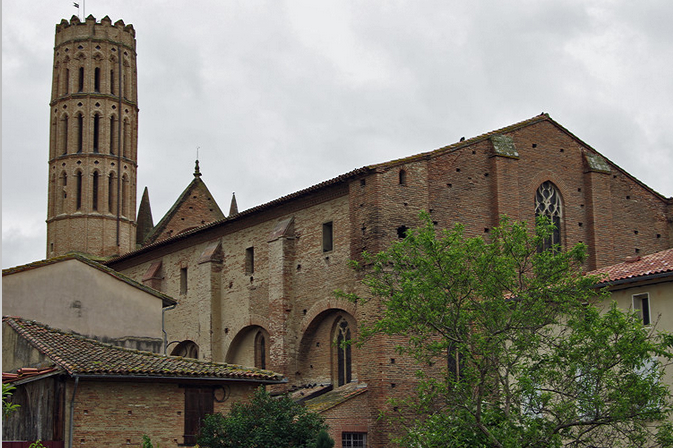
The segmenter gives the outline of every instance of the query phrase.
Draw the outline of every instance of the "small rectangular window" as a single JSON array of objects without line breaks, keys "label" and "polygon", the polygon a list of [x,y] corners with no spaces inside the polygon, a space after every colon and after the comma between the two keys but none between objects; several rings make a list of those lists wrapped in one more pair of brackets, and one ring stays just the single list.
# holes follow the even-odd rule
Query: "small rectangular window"
[{"label": "small rectangular window", "polygon": [[342,432],[342,448],[362,448],[366,447],[366,438],[367,434],[365,433]]},{"label": "small rectangular window", "polygon": [[633,301],[633,308],[636,312],[644,325],[650,325],[651,321],[650,305],[649,294],[647,293],[632,295]]},{"label": "small rectangular window", "polygon": [[322,231],[323,235],[323,252],[333,251],[333,222],[328,222],[323,224]]},{"label": "small rectangular window", "polygon": [[245,273],[249,275],[253,274],[254,272],[254,247],[250,247],[246,249],[245,258]]},{"label": "small rectangular window", "polygon": [[180,294],[186,294],[188,290],[188,271],[187,267],[185,267],[180,269]]}]

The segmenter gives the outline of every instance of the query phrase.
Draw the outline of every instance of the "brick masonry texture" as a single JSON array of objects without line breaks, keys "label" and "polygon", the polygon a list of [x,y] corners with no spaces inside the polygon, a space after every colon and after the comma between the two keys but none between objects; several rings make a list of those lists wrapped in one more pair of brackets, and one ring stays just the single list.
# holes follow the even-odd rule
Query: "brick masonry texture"
[{"label": "brick masonry texture", "polygon": [[[144,382],[118,382],[83,380],[78,384],[74,413],[73,446],[88,447],[114,447],[141,446],[143,435],[148,435],[155,446],[174,447],[183,445],[185,404],[185,389],[180,384],[174,383]],[[254,385],[239,383],[228,386],[229,398],[222,403],[215,401],[214,412],[228,413],[234,402],[248,399],[254,391]],[[74,386],[74,382],[69,382],[65,396],[71,398]]]},{"label": "brick masonry texture", "polygon": [[[502,215],[532,223],[535,218],[535,193],[540,184],[551,180],[561,195],[563,206],[561,225],[562,244],[567,247],[583,241],[590,248],[587,270],[614,263],[636,253],[653,252],[671,247],[671,200],[658,195],[613,164],[609,173],[591,171],[584,154],[596,152],[545,115],[497,132],[511,137],[519,158],[498,156],[488,135],[429,153],[371,167],[366,170],[265,207],[214,224],[185,237],[170,239],[111,262],[110,266],[140,280],[153,262],[163,261],[162,291],[179,299],[179,306],[166,314],[170,341],[194,340],[203,358],[251,365],[255,360],[255,337],[259,332],[267,337],[267,368],[283,373],[289,380],[287,387],[336,382],[335,324],[345,318],[357,338],[357,328],[381,313],[376,302],[352,304],[334,296],[337,289],[369,297],[360,282],[362,274],[347,268],[348,259],[359,259],[361,251],[378,252],[399,238],[400,229],[417,226],[419,212],[426,209],[439,227],[452,227],[456,222],[465,225],[468,236],[486,236]],[[387,402],[413,393],[415,364],[394,350],[404,339],[378,337],[353,350],[353,380],[367,384],[367,394],[339,405],[340,418],[331,435],[339,439],[342,426],[365,425],[370,446],[386,446],[394,426],[378,418],[379,412],[398,412]],[[323,253],[322,233],[325,222],[333,222],[333,249]],[[203,252],[215,243],[221,248],[221,259],[203,262]],[[180,268],[188,267],[188,293],[180,294]],[[254,247],[254,273],[246,272],[246,251]],[[273,230],[282,223],[285,233],[278,237]]]},{"label": "brick masonry texture", "polygon": [[64,20],[56,27],[52,89],[50,106],[49,181],[47,229],[47,257],[59,256],[71,251],[79,251],[98,256],[108,256],[127,252],[135,248],[135,227],[138,114],[135,29],[119,20],[113,25],[108,17],[98,22],[91,16],[82,23],[74,16],[70,23]]},{"label": "brick masonry texture", "polygon": [[[136,250],[135,206],[138,117],[136,82],[135,30],[122,22],[71,19],[57,25],[51,104],[47,256],[53,257],[74,249],[98,256],[118,256],[107,265],[178,300],[178,307],[165,313],[170,353],[181,342],[194,342],[200,359],[247,365],[260,364],[289,378],[286,386],[273,386],[274,392],[314,384],[338,384],[337,323],[346,321],[355,340],[361,328],[383,312],[378,301],[351,303],[334,295],[335,289],[370,297],[361,283],[363,273],[349,269],[348,260],[361,260],[361,252],[380,252],[418,223],[418,213],[426,210],[440,229],[463,223],[468,236],[486,236],[504,214],[517,221],[535,222],[535,194],[542,182],[552,182],[561,198],[561,243],[567,248],[582,241],[588,248],[587,271],[620,262],[628,256],[655,252],[673,247],[673,199],[660,196],[595,151],[545,114],[435,151],[365,167],[272,202],[225,218],[200,178],[197,166],[194,180],[149,236],[143,248]],[[78,444],[93,445],[138,445],[143,432],[164,446],[179,443],[180,435],[166,430],[179,422],[184,400],[175,384],[116,385],[120,390],[91,383],[82,386],[82,404],[89,394],[111,394],[107,408],[77,409]],[[367,432],[369,447],[389,446],[389,436],[396,428],[388,421],[379,419],[379,412],[405,412],[390,405],[388,399],[408,396],[413,393],[415,364],[394,350],[404,339],[377,336],[352,350],[352,380],[366,385],[366,391],[324,412],[338,443],[342,431]],[[156,412],[156,423],[116,440],[109,428],[128,426],[133,412],[151,412]],[[331,228],[333,247],[324,247],[324,231]]]}]

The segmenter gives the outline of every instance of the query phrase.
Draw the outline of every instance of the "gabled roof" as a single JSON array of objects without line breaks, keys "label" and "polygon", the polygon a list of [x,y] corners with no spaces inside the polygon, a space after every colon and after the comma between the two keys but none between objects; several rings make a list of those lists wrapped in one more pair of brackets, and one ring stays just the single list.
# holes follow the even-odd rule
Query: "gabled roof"
[{"label": "gabled roof", "polygon": [[588,275],[597,275],[604,278],[601,285],[610,285],[627,283],[656,278],[661,278],[670,277],[670,281],[673,281],[673,248],[648,255],[633,257],[628,259],[624,262],[589,272]]},{"label": "gabled roof", "polygon": [[137,282],[129,277],[114,270],[82,254],[75,252],[70,252],[68,254],[56,257],[2,270],[2,276],[10,275],[31,270],[58,263],[70,260],[77,260],[131,286],[141,290],[161,299],[164,307],[177,304],[176,300],[169,296],[145,285]]},{"label": "gabled roof", "polygon": [[269,371],[221,363],[209,362],[186,358],[160,355],[153,353],[127,349],[51,328],[43,324],[15,317],[3,316],[3,323],[8,325],[37,350],[48,358],[57,366],[72,376],[82,376],[118,378],[122,377],[131,378],[222,379],[269,383],[281,383],[286,381],[282,375]]},{"label": "gabled roof", "polygon": [[[148,234],[143,242],[144,246],[182,233],[187,229],[198,227],[212,222],[221,220],[225,217],[214,198],[201,178],[198,159],[197,159],[194,174],[194,178],[166,214],[152,230]],[[203,207],[199,207],[197,203],[205,197],[209,204],[208,211]],[[193,205],[198,211],[192,210]],[[186,221],[182,220],[187,217]],[[178,215],[182,215],[181,219]],[[169,235],[165,234],[167,231]]]},{"label": "gabled roof", "polygon": [[[463,139],[459,142],[430,151],[399,159],[362,167],[328,180],[244,211],[232,216],[192,229],[188,231],[148,245],[138,250],[123,254],[107,262],[111,264],[131,258],[136,255],[150,250],[158,246],[171,243],[188,237],[198,232],[229,224],[229,222],[241,219],[252,214],[266,210],[328,187],[353,180],[368,174],[387,170],[404,164],[433,158],[446,153],[454,152],[499,135],[510,133],[541,122],[548,122],[552,124],[586,148],[593,154],[599,154],[598,152],[554,120],[546,112],[520,122],[467,139]],[[640,181],[611,161],[605,158],[607,163],[660,199],[669,203],[673,203],[673,198],[667,198]]]}]

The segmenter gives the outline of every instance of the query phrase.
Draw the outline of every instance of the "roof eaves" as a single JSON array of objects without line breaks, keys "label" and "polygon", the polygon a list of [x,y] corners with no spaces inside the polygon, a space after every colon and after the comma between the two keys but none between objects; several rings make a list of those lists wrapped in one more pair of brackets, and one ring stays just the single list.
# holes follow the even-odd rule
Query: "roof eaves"
[{"label": "roof eaves", "polygon": [[543,121],[548,121],[556,123],[545,113],[539,115],[514,124],[461,141],[436,149],[407,157],[369,166],[373,169],[381,168],[388,169],[397,166],[422,160],[426,160],[437,156],[441,154],[455,151],[483,141],[500,134],[512,132],[530,125]]},{"label": "roof eaves", "polygon": [[673,197],[669,198],[656,191],[623,169],[617,164],[595,149],[562,125],[550,118],[548,119],[561,130],[584,146],[602,157],[612,166],[616,168],[619,172],[638,184],[645,189],[667,203],[673,203]]},{"label": "roof eaves", "polygon": [[90,258],[83,254],[76,252],[71,252],[64,255],[34,262],[24,265],[7,269],[3,269],[2,276],[24,272],[65,261],[72,260],[76,260],[113,277],[116,279],[161,299],[164,307],[174,305],[178,303],[175,299],[167,295],[148,286],[138,282],[127,276],[101,263]]},{"label": "roof eaves", "polygon": [[[154,353],[125,348],[95,340],[79,335],[62,331],[34,321],[24,320],[18,317],[3,316],[3,322],[10,326],[21,337],[71,376],[82,376],[114,378],[162,378],[221,379],[254,382],[281,383],[285,381],[282,375],[275,372],[229,364],[216,363],[195,359],[167,356]],[[105,357],[117,362],[106,367],[101,365],[100,356],[100,350],[104,351]],[[92,350],[96,351],[93,359],[85,359],[87,355],[91,356]],[[72,352],[76,348],[76,358]],[[48,343],[43,342],[47,338]]]},{"label": "roof eaves", "polygon": [[106,261],[106,265],[117,263],[162,246],[168,245],[189,237],[197,233],[233,222],[254,214],[314,192],[357,177],[372,171],[371,166],[365,166],[309,187],[243,211],[235,215],[227,217],[217,221],[211,222],[171,237],[151,243],[141,248],[110,259]]}]

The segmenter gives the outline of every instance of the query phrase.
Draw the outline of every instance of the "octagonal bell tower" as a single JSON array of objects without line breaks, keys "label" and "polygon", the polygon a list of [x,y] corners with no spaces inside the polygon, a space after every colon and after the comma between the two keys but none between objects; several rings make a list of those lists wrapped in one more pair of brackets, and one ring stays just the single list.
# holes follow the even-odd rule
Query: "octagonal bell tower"
[{"label": "octagonal bell tower", "polygon": [[47,259],[75,250],[96,256],[105,257],[122,254],[135,249],[136,220],[135,216],[138,119],[135,29],[121,20],[113,24],[106,15],[99,23],[91,14],[83,23],[74,15],[69,22],[64,19],[56,27],[52,89],[50,107],[49,180],[47,224]]}]

